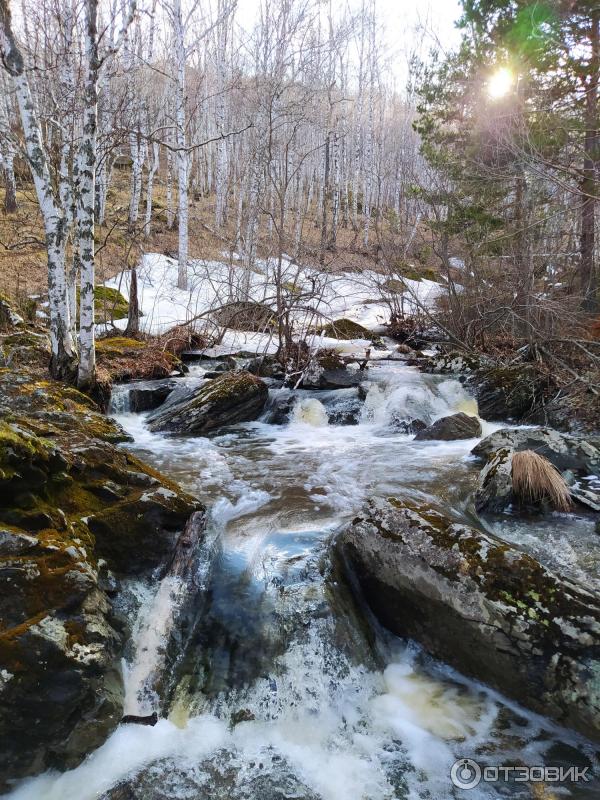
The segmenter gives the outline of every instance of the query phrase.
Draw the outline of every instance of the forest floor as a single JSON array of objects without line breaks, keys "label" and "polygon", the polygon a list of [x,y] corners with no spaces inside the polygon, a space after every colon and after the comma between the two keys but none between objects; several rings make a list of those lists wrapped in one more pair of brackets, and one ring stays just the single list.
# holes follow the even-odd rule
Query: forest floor
[{"label": "forest floor", "polygon": [[[142,232],[145,203],[144,195],[140,204],[140,219],[135,230],[130,230],[128,223],[129,201],[129,169],[115,169],[107,200],[106,222],[96,229],[96,261],[97,283],[103,283],[125,269],[139,263],[145,253],[171,254],[177,252],[177,229],[168,229],[166,210],[166,188],[163,176],[155,181],[152,230],[146,237]],[[33,186],[21,177],[17,194],[18,210],[13,214],[0,213],[0,290],[18,305],[28,297],[45,291],[47,280],[43,224]],[[224,254],[230,251],[235,238],[235,214],[231,212],[229,221],[220,232],[214,229],[214,197],[199,197],[190,192],[189,259],[223,260]],[[329,271],[357,271],[378,269],[380,254],[377,245],[377,231],[372,231],[372,247],[366,249],[362,241],[362,232],[340,226],[335,249],[326,251],[325,267]],[[320,224],[314,217],[306,219],[303,230],[302,264],[307,267],[319,268]],[[439,270],[439,264],[422,241],[416,243],[417,265],[431,275]],[[259,257],[269,257],[268,244],[265,239],[259,243]],[[261,228],[266,234],[266,221]]]}]

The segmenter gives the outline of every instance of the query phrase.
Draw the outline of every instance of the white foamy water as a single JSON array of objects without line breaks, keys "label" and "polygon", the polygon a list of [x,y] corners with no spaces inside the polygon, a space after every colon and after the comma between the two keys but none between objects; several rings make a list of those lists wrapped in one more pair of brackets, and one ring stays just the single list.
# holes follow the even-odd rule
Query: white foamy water
[{"label": "white foamy water", "polygon": [[[328,424],[328,411],[336,393],[299,393],[288,424],[250,423],[211,438],[167,437],[147,431],[144,415],[121,413],[117,418],[134,438],[134,450],[199,496],[211,507],[209,528],[195,575],[194,611],[188,652],[171,677],[178,682],[172,705],[156,727],[122,726],[78,768],[64,774],[47,774],[25,782],[10,795],[15,800],[93,800],[123,780],[131,781],[135,798],[241,800],[263,796],[265,779],[273,796],[330,800],[451,800],[450,768],[457,758],[476,756],[491,764],[514,760],[543,765],[549,745],[566,740],[591,757],[590,746],[426,657],[416,646],[383,639],[377,662],[346,606],[325,582],[322,566],[331,532],[358,509],[367,497],[396,495],[421,498],[461,511],[478,474],[469,456],[475,441],[417,442],[397,428],[402,421],[431,421],[460,410],[476,415],[476,404],[457,380],[421,375],[397,364],[383,364],[369,371],[370,383],[358,425]],[[166,577],[158,586],[137,586],[139,612],[133,633],[133,655],[125,667],[126,713],[147,713],[165,704],[155,679],[164,667],[169,634],[186,599],[186,589]],[[469,793],[470,800],[498,800],[498,787],[482,785]],[[528,787],[510,798],[530,798]],[[344,404],[356,398],[344,389]],[[560,796],[581,798],[575,789]],[[573,546],[569,559],[579,557]]]},{"label": "white foamy water", "polygon": [[308,425],[315,427],[321,427],[328,424],[328,418],[326,410],[322,403],[315,398],[309,398],[298,402],[294,407],[292,420],[297,423]]},{"label": "white foamy water", "polygon": [[133,631],[134,645],[134,656],[131,663],[124,663],[123,674],[125,695],[124,704],[124,714],[147,715],[159,710],[159,698],[154,684],[162,666],[169,629],[186,588],[179,577],[166,577],[161,580],[155,593],[146,588],[146,596],[142,601]]}]

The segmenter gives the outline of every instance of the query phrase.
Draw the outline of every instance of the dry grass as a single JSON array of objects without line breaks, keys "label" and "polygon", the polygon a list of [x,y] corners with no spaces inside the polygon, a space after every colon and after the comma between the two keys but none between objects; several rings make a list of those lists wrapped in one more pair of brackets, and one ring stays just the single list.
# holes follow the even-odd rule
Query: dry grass
[{"label": "dry grass", "polygon": [[[147,237],[142,234],[145,198],[140,204],[140,219],[137,230],[129,231],[127,222],[130,193],[130,174],[128,169],[115,169],[108,194],[106,223],[96,228],[96,262],[97,282],[102,283],[126,268],[137,263],[145,252],[177,253],[177,229],[168,229],[166,221],[166,190],[164,169],[160,170],[155,179],[152,232]],[[43,225],[33,186],[25,170],[18,178],[17,211],[7,216],[0,207],[0,289],[14,301],[19,297],[47,291],[47,267]],[[231,208],[226,226],[217,231],[214,227],[215,196],[196,196],[190,191],[189,256],[193,259],[222,260],[231,250],[235,240],[235,210]],[[374,225],[369,249],[364,247],[361,231],[339,226],[336,249],[326,251],[324,269],[329,272],[380,269],[380,254]],[[321,230],[315,207],[303,225],[303,244],[300,259],[305,266],[319,267]],[[268,237],[266,216],[263,216],[259,231],[258,256],[265,257],[275,252],[277,243]],[[293,250],[294,231],[290,229],[287,233],[285,244],[287,251]],[[0,187],[0,201],[4,192]]]},{"label": "dry grass", "polygon": [[548,502],[556,511],[569,511],[572,507],[570,491],[563,477],[550,461],[531,450],[526,450],[514,453],[512,464],[512,481],[513,491],[517,498],[523,502],[537,503]]}]

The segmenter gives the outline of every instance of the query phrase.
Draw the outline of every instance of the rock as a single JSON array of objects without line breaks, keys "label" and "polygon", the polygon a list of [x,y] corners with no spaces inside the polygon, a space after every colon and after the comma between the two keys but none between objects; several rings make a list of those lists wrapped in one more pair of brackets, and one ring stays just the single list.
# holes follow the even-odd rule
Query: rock
[{"label": "rock", "polygon": [[538,428],[502,429],[485,438],[471,451],[474,456],[486,460],[495,452],[504,448],[515,450],[532,450],[548,459],[559,471],[572,470],[583,475],[597,473],[600,468],[600,449],[584,437],[561,433],[551,428],[542,427]]},{"label": "rock", "polygon": [[389,427],[396,432],[408,435],[418,434],[422,431],[424,431],[428,428],[427,423],[419,419],[396,419],[394,416]]},{"label": "rock", "polygon": [[573,486],[570,486],[570,490],[572,499],[594,512],[600,512],[600,493],[584,488],[579,483]]},{"label": "rock", "polygon": [[177,379],[170,379],[150,385],[131,386],[129,389],[129,407],[131,411],[140,413],[157,409],[163,404],[177,385]]},{"label": "rock", "polygon": [[351,320],[345,318],[341,318],[333,321],[318,329],[317,334],[340,340],[349,340],[358,339],[367,340],[380,339],[378,335],[373,333],[363,326]]},{"label": "rock", "polygon": [[0,367],[15,368],[21,366],[36,367],[47,369],[51,358],[50,342],[47,334],[20,325],[17,329],[7,335],[0,336]]},{"label": "rock", "polygon": [[482,431],[480,420],[476,417],[470,416],[461,412],[456,414],[439,419],[429,426],[421,430],[416,433],[415,440],[456,440],[481,437]]},{"label": "rock", "polygon": [[122,717],[121,722],[123,724],[135,724],[149,726],[153,727],[157,724],[158,720],[158,716],[157,712],[153,712],[152,714],[143,716],[135,715],[126,715]]},{"label": "rock", "polygon": [[348,367],[338,352],[334,350],[319,350],[304,371],[302,382],[302,388],[327,389],[339,389],[357,387],[367,378],[367,371],[356,366],[352,368]]},{"label": "rock", "polygon": [[123,691],[120,669],[128,623],[113,612],[113,595],[119,591],[120,579],[154,570],[170,558],[187,519],[201,504],[129,453],[113,445],[128,438],[119,426],[100,414],[91,398],[22,366],[18,371],[0,370],[0,474],[0,737],[4,745],[0,772],[0,791],[12,780],[53,768],[61,770],[74,767],[112,732],[122,717]]},{"label": "rock", "polygon": [[226,374],[203,385],[189,398],[158,411],[151,419],[148,427],[153,431],[166,431],[196,434],[206,433],[223,426],[257,419],[264,407],[268,396],[268,386],[259,378],[246,371],[239,371]]},{"label": "rock", "polygon": [[4,294],[0,293],[0,331],[11,330],[24,324],[23,318],[15,312],[9,299]]},{"label": "rock", "polygon": [[537,712],[548,716],[598,742],[600,738],[600,601],[592,592],[549,571],[531,556],[498,539],[447,518],[431,508],[398,501],[372,500],[337,537],[334,551],[378,619],[395,634],[416,639],[433,655],[464,673],[482,681]]},{"label": "rock", "polygon": [[285,372],[277,358],[275,356],[263,355],[250,360],[246,367],[248,371],[257,376],[277,379],[282,381],[285,377]]},{"label": "rock", "polygon": [[170,377],[182,372],[181,359],[168,349],[168,339],[153,338],[142,341],[122,336],[106,336],[96,340],[96,350],[99,374],[103,382],[107,384],[140,380],[153,380]]},{"label": "rock", "polygon": [[522,419],[532,412],[536,404],[543,395],[546,385],[535,366],[530,364],[521,364],[512,366],[486,367],[478,370],[474,373],[473,380],[478,401],[480,415],[483,419],[490,420]]},{"label": "rock", "polygon": [[458,351],[451,351],[446,353],[438,353],[432,356],[421,356],[417,363],[421,370],[428,373],[441,374],[471,374],[477,372],[486,361],[479,356]]},{"label": "rock", "polygon": [[494,453],[490,458],[480,474],[479,483],[475,493],[475,507],[478,512],[488,511],[494,513],[505,511],[513,503],[512,462],[513,450],[504,446]]},{"label": "rock", "polygon": [[279,425],[286,424],[290,419],[292,412],[297,400],[297,396],[292,390],[286,389],[282,389],[277,392],[270,394],[266,407],[265,416],[265,420],[268,424]]},{"label": "rock", "polygon": [[350,426],[359,425],[362,407],[362,403],[358,399],[353,403],[338,404],[340,405],[326,408],[326,410],[329,424],[339,426]]},{"label": "rock", "polygon": [[272,309],[265,305],[252,301],[236,301],[228,304],[220,309],[213,315],[216,322],[224,327],[236,330],[263,332],[276,329],[278,319]]}]

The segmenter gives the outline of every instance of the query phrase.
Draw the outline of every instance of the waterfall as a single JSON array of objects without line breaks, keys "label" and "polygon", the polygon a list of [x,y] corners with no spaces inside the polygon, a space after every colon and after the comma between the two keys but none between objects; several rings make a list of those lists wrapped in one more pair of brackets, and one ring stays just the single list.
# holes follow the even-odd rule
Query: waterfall
[{"label": "waterfall", "polygon": [[113,385],[108,409],[108,413],[112,415],[118,415],[128,413],[131,411],[130,393],[130,386],[126,385]]},{"label": "waterfall", "polygon": [[429,381],[423,379],[427,376],[408,374],[400,372],[384,383],[373,383],[369,388],[361,414],[361,423],[397,427],[400,423],[418,420],[428,425],[440,418],[460,411],[474,416],[478,415],[477,402],[466,391],[459,381],[452,379],[440,381],[433,378]]},{"label": "waterfall", "polygon": [[295,405],[293,412],[293,421],[299,423],[307,424],[316,427],[326,426],[328,423],[327,413],[322,403],[318,400],[314,398],[309,398],[302,400]]},{"label": "waterfall", "polygon": [[125,690],[124,714],[147,715],[155,711],[160,712],[161,699],[159,687],[164,678],[167,649],[171,635],[176,630],[189,602],[195,602],[205,590],[208,584],[219,534],[216,530],[206,534],[200,543],[200,538],[204,532],[205,520],[203,512],[196,512],[190,518],[184,531],[179,538],[170,564],[155,593],[150,593],[140,607],[134,630],[134,655],[131,662],[123,667]]}]

